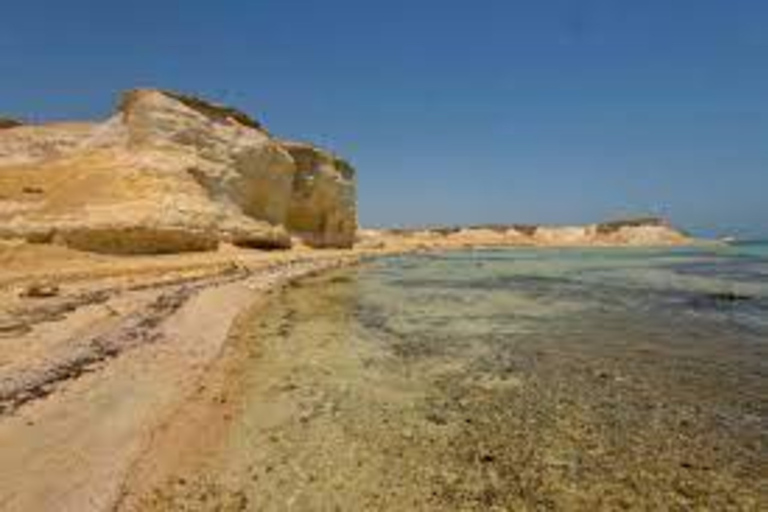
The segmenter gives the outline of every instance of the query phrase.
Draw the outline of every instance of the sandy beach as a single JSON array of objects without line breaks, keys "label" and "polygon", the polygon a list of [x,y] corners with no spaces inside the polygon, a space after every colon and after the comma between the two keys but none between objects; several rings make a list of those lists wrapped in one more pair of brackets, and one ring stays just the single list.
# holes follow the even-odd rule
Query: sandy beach
[{"label": "sandy beach", "polygon": [[[7,510],[111,510],[121,499],[133,465],[142,459],[158,466],[163,459],[148,448],[159,430],[189,398],[199,391],[199,385],[211,365],[219,359],[241,315],[252,317],[271,295],[290,282],[331,269],[356,264],[361,258],[413,252],[454,250],[511,245],[571,245],[584,243],[583,238],[523,239],[517,232],[480,230],[454,230],[447,233],[420,232],[415,234],[371,232],[353,249],[311,249],[300,245],[293,250],[261,251],[224,246],[219,251],[162,255],[118,256],[84,252],[53,245],[7,241],[0,246],[0,338],[5,348],[0,356],[0,445],[4,446],[0,467],[0,508]],[[188,416],[195,435],[211,427],[206,410]],[[689,241],[664,228],[662,242],[675,244]],[[648,242],[645,230],[629,230],[640,244]],[[627,245],[623,237],[603,242]],[[143,471],[132,485],[140,487]],[[653,227],[651,242],[659,237]],[[219,414],[219,403],[212,408]]]},{"label": "sandy beach", "polygon": [[222,350],[232,323],[242,311],[253,307],[279,287],[301,277],[358,261],[359,254],[334,251],[267,253],[240,251],[143,258],[102,257],[55,248],[8,245],[2,250],[2,341],[4,348],[0,361],[0,444],[4,449],[0,467],[0,507],[4,510],[110,510],[115,504],[131,466],[142,453],[156,430],[195,389],[201,376]]}]

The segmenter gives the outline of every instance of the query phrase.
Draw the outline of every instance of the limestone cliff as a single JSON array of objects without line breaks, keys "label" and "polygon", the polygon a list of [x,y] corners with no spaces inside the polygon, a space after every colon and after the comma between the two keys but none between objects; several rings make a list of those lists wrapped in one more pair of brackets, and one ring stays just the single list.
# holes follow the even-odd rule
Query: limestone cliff
[{"label": "limestone cliff", "polygon": [[292,142],[284,142],[282,147],[290,153],[296,163],[297,169],[294,177],[286,224],[289,230],[298,234],[311,244],[323,246],[351,246],[354,242],[356,230],[355,197],[355,171],[346,161],[310,145]]},{"label": "limestone cliff", "polygon": [[421,229],[377,230],[362,230],[358,236],[361,247],[395,248],[399,247],[438,248],[491,246],[553,246],[558,247],[571,246],[578,247],[601,246],[666,246],[685,245],[695,242],[692,238],[675,228],[662,218],[644,217],[580,226],[556,226],[509,224],[462,227],[436,227]]},{"label": "limestone cliff", "polygon": [[0,237],[18,237],[37,242],[54,242],[85,250],[122,253],[147,253],[213,249],[222,241],[250,247],[271,248],[289,247],[292,234],[304,239],[309,245],[347,247],[354,241],[356,226],[355,172],[346,162],[310,145],[284,142],[272,137],[259,123],[241,112],[185,95],[156,90],[133,90],[124,95],[117,112],[104,122],[11,127],[0,131]]}]

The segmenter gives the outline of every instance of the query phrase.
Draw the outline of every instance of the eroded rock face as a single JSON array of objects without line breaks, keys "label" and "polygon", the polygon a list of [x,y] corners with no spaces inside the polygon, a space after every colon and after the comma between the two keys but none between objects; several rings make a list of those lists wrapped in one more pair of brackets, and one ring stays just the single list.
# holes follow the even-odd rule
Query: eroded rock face
[{"label": "eroded rock face", "polygon": [[297,167],[294,177],[286,224],[289,230],[299,235],[310,245],[322,247],[351,247],[354,242],[357,225],[356,218],[356,200],[355,171],[347,162],[331,154],[309,145],[293,142],[284,142],[283,147],[292,155]]},{"label": "eroded rock face", "polygon": [[86,123],[55,123],[47,125],[25,125],[7,126],[0,131],[0,166],[36,162],[65,155],[79,148],[84,142],[92,137],[96,128],[96,124]]},{"label": "eroded rock face", "polygon": [[156,90],[138,90],[125,93],[117,113],[103,123],[20,126],[0,131],[0,237],[18,237],[37,242],[54,242],[85,250],[120,253],[147,253],[213,249],[222,241],[255,248],[283,248],[291,245],[291,231],[317,246],[349,246],[356,230],[354,174],[350,167],[330,154],[310,146],[282,142],[272,137],[257,122],[238,111],[190,97]]}]

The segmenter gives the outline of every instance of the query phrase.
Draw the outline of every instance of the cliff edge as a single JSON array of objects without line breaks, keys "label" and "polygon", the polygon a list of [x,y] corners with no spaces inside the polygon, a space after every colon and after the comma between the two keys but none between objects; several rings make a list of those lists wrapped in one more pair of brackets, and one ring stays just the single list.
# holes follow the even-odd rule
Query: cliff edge
[{"label": "cliff edge", "polygon": [[215,249],[222,242],[253,248],[290,248],[293,238],[315,247],[351,247],[357,234],[355,170],[341,158],[311,145],[279,140],[266,131],[260,123],[240,111],[186,95],[149,88],[125,92],[114,115],[102,122],[29,125],[8,122],[0,132],[0,238],[20,238],[30,242],[54,243],[88,251],[112,253],[160,253]]}]

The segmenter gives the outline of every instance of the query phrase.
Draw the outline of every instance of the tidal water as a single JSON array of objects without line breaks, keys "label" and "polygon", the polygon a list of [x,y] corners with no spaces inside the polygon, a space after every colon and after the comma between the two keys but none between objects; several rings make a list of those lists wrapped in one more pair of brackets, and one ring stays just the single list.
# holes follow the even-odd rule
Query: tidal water
[{"label": "tidal water", "polygon": [[185,470],[183,485],[165,488],[154,498],[164,505],[214,504],[262,510],[768,510],[768,244],[747,244],[739,246],[684,249],[511,249],[400,256],[374,260],[361,267],[315,278],[287,291],[263,314],[256,315],[241,342],[239,385],[230,398],[239,404],[214,454],[201,467]]}]

